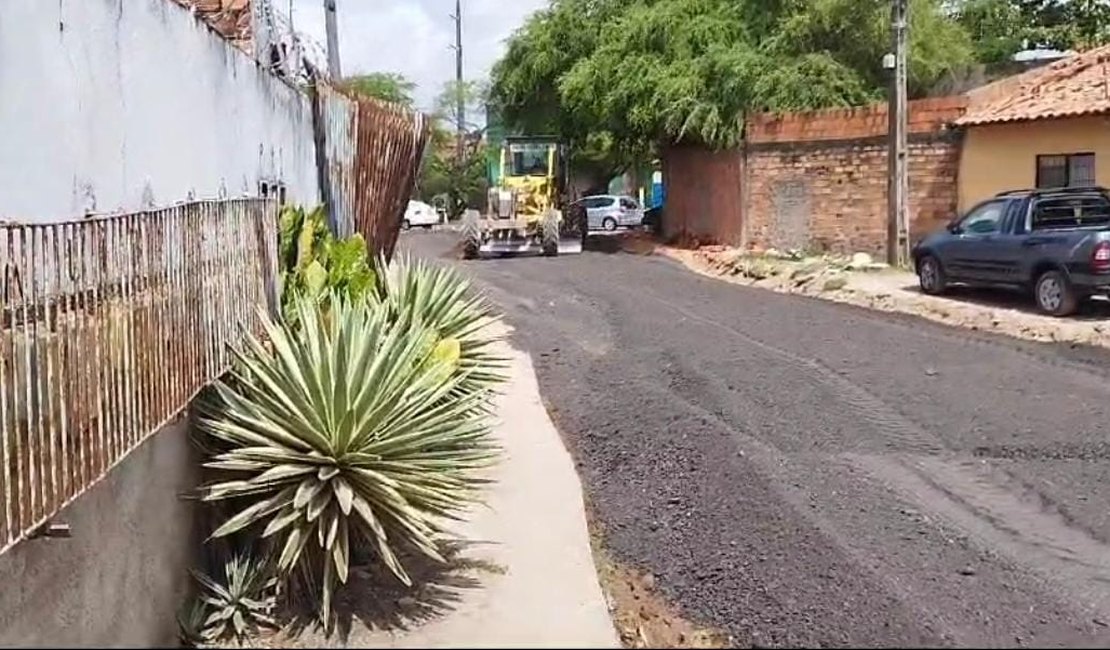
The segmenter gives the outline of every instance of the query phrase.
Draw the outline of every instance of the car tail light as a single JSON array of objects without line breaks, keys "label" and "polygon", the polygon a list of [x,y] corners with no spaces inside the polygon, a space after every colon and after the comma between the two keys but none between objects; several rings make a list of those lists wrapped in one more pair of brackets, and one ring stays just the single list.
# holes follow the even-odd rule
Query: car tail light
[{"label": "car tail light", "polygon": [[1095,245],[1091,257],[1091,265],[1094,271],[1106,271],[1110,270],[1110,242],[1102,241]]}]

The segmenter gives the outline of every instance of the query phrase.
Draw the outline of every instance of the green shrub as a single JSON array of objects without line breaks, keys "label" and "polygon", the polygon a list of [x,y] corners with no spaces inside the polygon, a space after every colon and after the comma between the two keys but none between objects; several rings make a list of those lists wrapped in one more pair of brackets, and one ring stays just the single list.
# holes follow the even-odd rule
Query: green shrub
[{"label": "green shrub", "polygon": [[[387,298],[360,300],[332,292],[325,297],[331,308],[323,311],[315,297],[297,297],[291,301],[292,317],[276,323],[261,314],[269,346],[252,336],[238,352],[232,380],[216,383],[212,398],[200,404],[199,427],[222,442],[223,450],[206,465],[226,476],[204,488],[205,501],[231,501],[237,510],[212,535],[221,538],[250,528],[274,543],[278,575],[309,583],[319,590],[320,616],[330,626],[333,591],[348,578],[351,546],[367,543],[402,582],[411,583],[396,553],[399,544],[442,562],[436,543],[442,519],[455,517],[477,498],[477,489],[483,481],[476,473],[496,458],[487,415],[493,378],[476,351],[483,348],[476,322],[459,314],[456,304],[472,305],[457,291],[458,282],[415,280],[407,286],[401,272],[401,286]],[[433,293],[419,287],[439,287]]]},{"label": "green shrub", "polygon": [[307,213],[302,207],[288,206],[282,210],[279,227],[279,253],[281,260],[282,296],[282,312],[288,322],[296,316],[295,302],[298,297],[308,297],[327,308],[326,300],[334,293],[353,300],[364,300],[375,288],[375,278],[365,240],[357,233],[345,239],[335,239],[329,229],[324,208],[320,206]]}]

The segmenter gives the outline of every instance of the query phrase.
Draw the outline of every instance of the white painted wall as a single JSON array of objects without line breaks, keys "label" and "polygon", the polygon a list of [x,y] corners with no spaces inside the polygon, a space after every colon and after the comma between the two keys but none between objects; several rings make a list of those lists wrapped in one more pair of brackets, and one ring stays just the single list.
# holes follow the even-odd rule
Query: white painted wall
[{"label": "white painted wall", "polygon": [[283,179],[290,200],[307,203],[319,202],[310,101],[306,96],[259,68],[251,58],[233,47],[171,0],[0,0],[0,220],[51,221],[75,217],[87,211],[110,212],[171,204],[189,197],[216,198],[224,187],[228,196],[256,195],[260,179]]}]

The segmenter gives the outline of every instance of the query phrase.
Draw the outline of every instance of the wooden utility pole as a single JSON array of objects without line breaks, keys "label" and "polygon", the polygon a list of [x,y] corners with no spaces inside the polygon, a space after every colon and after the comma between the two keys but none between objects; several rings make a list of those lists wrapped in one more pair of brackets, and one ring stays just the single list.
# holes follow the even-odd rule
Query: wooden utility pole
[{"label": "wooden utility pole", "polygon": [[456,24],[455,54],[456,58],[456,74],[455,81],[456,103],[456,164],[461,168],[465,151],[465,104],[463,74],[463,55],[462,32],[461,0],[456,0],[456,8],[453,17]]},{"label": "wooden utility pole", "polygon": [[338,37],[337,10],[337,0],[324,0],[325,18],[328,64],[329,75],[333,80],[337,80],[341,79],[341,70]]},{"label": "wooden utility pole", "polygon": [[887,262],[892,265],[905,265],[909,263],[907,121],[907,0],[892,0],[892,26],[893,56],[888,58],[886,68],[892,69],[891,90],[888,101],[889,123],[888,133],[889,149],[888,219],[887,230]]}]

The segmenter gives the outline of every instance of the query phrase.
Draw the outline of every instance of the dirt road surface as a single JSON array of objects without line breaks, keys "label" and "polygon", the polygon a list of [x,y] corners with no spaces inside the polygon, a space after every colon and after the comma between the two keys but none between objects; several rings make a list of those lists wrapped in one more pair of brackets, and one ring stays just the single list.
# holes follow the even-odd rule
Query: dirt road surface
[{"label": "dirt road surface", "polygon": [[665,259],[616,253],[616,246],[556,259],[453,260],[451,235],[414,233],[401,243],[414,253],[456,265],[479,283],[515,328],[514,343],[532,354],[545,401],[572,453],[612,555],[653,575],[658,588],[691,619],[726,630],[739,646],[1106,646],[1110,641],[1110,362],[1105,352],[1024,342],[946,327],[927,321],[728,284],[694,274]]}]

